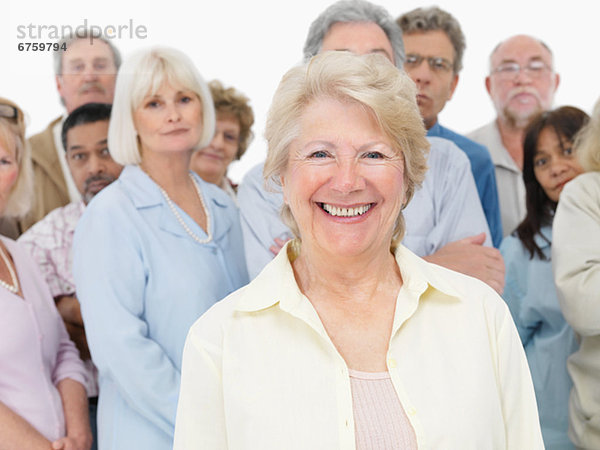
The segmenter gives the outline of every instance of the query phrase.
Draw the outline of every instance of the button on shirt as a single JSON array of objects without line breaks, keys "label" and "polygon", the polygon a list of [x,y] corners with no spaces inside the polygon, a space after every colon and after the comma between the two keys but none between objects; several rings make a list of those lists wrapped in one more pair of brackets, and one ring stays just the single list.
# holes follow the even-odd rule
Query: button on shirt
[{"label": "button on shirt", "polygon": [[[429,167],[421,188],[417,190],[403,213],[406,225],[406,233],[402,243],[419,256],[426,256],[434,253],[447,244],[485,231],[486,235],[485,245],[492,246],[489,230],[466,155],[454,144],[448,140],[434,137],[428,137],[431,147],[427,162]],[[275,238],[287,239],[293,235],[280,218],[280,211],[283,204],[283,197],[280,189],[273,185],[271,190],[265,190],[262,176],[263,166],[262,163],[249,170],[238,189],[238,201],[246,251],[247,264],[250,278],[254,278],[273,257],[269,247],[273,245]]]},{"label": "button on shirt", "polygon": [[[313,306],[297,286],[286,246],[254,281],[215,305],[193,325],[186,341],[174,449],[179,450],[200,448],[237,450],[246,449],[355,449],[352,396],[348,368],[329,337]],[[401,245],[395,255],[404,282],[397,299],[387,360],[387,368],[396,392],[415,432],[419,449],[543,449],[533,388],[522,346],[506,305],[492,289],[480,281],[426,262]]]}]

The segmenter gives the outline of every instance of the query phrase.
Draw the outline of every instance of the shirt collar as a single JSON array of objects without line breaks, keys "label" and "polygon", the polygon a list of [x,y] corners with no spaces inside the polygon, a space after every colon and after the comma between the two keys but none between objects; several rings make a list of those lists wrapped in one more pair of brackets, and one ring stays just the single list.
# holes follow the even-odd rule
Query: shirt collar
[{"label": "shirt collar", "polygon": [[427,135],[430,136],[438,136],[440,135],[442,130],[440,124],[438,123],[440,122],[436,120],[435,124],[427,131]]},{"label": "shirt collar", "polygon": [[[157,184],[137,165],[128,165],[124,167],[119,179],[128,185],[128,192],[132,201],[137,208],[141,208],[155,206],[161,204],[165,204],[166,202]],[[190,172],[199,185],[204,195],[205,201],[210,201],[220,207],[227,207],[227,203],[223,200],[211,195],[206,195],[211,189],[210,184],[205,182],[198,176],[194,173]]]},{"label": "shirt collar", "polygon": [[535,242],[537,246],[541,249],[548,247],[550,247],[552,240],[552,227],[549,225],[544,225],[540,230],[534,237]]},{"label": "shirt collar", "polygon": [[[279,303],[282,309],[289,311],[306,308],[306,298],[302,293],[297,285],[290,260],[295,258],[294,244],[290,241],[250,284],[244,288],[244,293],[238,299],[236,306],[237,311],[256,312],[271,307]],[[440,275],[440,268],[427,262],[413,253],[401,244],[395,252],[395,257],[403,279],[403,289],[406,290],[419,300],[430,287],[442,293],[445,298],[459,300],[460,296],[452,284]]]},{"label": "shirt collar", "polygon": [[[163,207],[159,226],[164,230],[179,236],[188,236],[186,231],[177,220],[171,211],[159,187],[138,165],[127,165],[123,170],[118,180],[127,186],[127,193],[136,208],[141,209],[159,206]],[[202,180],[197,174],[190,172],[200,187],[203,198],[210,215],[212,229],[213,241],[219,240],[231,228],[232,224],[228,214],[218,213],[219,209],[234,207],[227,199],[227,194],[223,192],[216,186]]]},{"label": "shirt collar", "polygon": [[521,171],[516,164],[503,144],[498,125],[497,119],[489,124],[488,133],[491,141],[491,145],[487,145],[490,155],[495,166],[500,166],[516,173],[521,173]]}]

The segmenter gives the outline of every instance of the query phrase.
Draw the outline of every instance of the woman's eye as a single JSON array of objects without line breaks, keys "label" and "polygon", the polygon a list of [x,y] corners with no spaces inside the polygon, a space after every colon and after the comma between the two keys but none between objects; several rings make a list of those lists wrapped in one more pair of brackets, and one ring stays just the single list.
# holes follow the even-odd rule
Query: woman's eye
[{"label": "woman's eye", "polygon": [[573,150],[572,147],[567,147],[569,148],[565,148],[563,152],[566,155],[571,155],[573,154]]},{"label": "woman's eye", "polygon": [[157,101],[150,101],[146,103],[146,107],[149,108],[155,108],[159,106],[159,102]]},{"label": "woman's eye", "polygon": [[179,100],[183,103],[188,103],[192,101],[192,98],[189,96],[184,96]]},{"label": "woman's eye", "polygon": [[323,151],[315,151],[308,156],[311,158],[324,158],[328,157],[328,156],[327,152]]},{"label": "woman's eye", "polygon": [[384,158],[384,155],[381,153],[376,151],[372,151],[364,154],[363,157],[367,159],[380,159]]},{"label": "woman's eye", "polygon": [[534,166],[537,167],[543,167],[547,162],[546,158],[539,158],[534,161]]}]

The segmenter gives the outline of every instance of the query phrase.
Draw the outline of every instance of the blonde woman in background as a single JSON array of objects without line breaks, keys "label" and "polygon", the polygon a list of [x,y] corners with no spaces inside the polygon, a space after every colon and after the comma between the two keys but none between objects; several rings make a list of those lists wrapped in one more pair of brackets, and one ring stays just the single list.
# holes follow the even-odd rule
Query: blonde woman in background
[{"label": "blonde woman in background", "polygon": [[[93,442],[88,416],[88,407],[85,386],[85,371],[75,346],[70,340],[47,285],[38,268],[25,249],[11,239],[1,237],[0,243],[0,449],[43,449],[88,450]],[[25,127],[23,113],[17,105],[9,100],[0,98],[0,215],[21,217],[27,212],[31,195],[31,173],[29,149],[25,142]]]},{"label": "blonde woman in background", "polygon": [[584,129],[576,144],[579,159],[586,172],[567,184],[562,191],[554,220],[554,243],[552,247],[553,270],[561,308],[567,321],[581,338],[580,347],[568,360],[568,369],[573,382],[569,407],[569,437],[577,448],[600,449],[600,99],[596,104],[589,124]]}]

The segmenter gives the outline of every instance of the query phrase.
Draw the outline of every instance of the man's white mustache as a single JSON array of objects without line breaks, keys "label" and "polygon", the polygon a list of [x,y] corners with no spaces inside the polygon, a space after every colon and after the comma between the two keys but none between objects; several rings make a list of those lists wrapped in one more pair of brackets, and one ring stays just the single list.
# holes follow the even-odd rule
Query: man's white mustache
[{"label": "man's white mustache", "polygon": [[98,82],[87,82],[79,88],[78,92],[81,94],[85,93],[86,91],[93,90],[98,90],[103,94],[107,93],[106,92],[105,88]]}]

